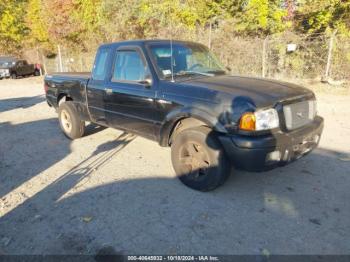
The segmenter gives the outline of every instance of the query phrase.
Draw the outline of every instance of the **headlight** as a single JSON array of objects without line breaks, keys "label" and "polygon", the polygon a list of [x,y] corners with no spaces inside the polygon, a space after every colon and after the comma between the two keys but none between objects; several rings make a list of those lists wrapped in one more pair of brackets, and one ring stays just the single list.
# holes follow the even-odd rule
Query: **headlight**
[{"label": "headlight", "polygon": [[312,120],[314,119],[317,114],[317,101],[315,100],[310,100],[309,102],[308,100],[309,108],[309,119]]},{"label": "headlight", "polygon": [[272,109],[260,110],[253,113],[251,112],[246,113],[241,117],[239,126],[241,130],[253,131],[257,131],[273,129],[279,127],[279,120],[277,111],[275,109],[271,108]]}]

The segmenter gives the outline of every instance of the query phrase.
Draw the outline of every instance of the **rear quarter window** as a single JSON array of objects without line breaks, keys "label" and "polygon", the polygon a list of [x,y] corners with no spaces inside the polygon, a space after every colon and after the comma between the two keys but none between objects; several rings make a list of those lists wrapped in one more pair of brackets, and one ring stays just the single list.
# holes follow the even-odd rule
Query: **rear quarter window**
[{"label": "rear quarter window", "polygon": [[107,70],[107,63],[108,59],[109,49],[100,49],[97,54],[95,63],[93,67],[92,79],[95,80],[104,80],[106,76]]}]

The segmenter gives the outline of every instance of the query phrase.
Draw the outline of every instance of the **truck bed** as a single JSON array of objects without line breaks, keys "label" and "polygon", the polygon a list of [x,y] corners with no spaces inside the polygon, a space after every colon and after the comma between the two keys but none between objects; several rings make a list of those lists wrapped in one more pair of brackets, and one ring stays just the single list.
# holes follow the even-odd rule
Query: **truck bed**
[{"label": "truck bed", "polygon": [[86,112],[86,96],[85,98],[86,90],[86,86],[90,78],[91,73],[87,72],[74,72],[72,73],[64,72],[62,73],[56,73],[50,74],[45,77],[45,81],[46,95],[48,103],[53,107],[58,108],[58,103],[61,97],[65,96],[72,100],[80,106],[80,112]]},{"label": "truck bed", "polygon": [[91,72],[65,72],[59,73],[61,72],[56,72],[49,75],[55,77],[63,78],[86,79],[86,80],[90,78],[91,74]]}]

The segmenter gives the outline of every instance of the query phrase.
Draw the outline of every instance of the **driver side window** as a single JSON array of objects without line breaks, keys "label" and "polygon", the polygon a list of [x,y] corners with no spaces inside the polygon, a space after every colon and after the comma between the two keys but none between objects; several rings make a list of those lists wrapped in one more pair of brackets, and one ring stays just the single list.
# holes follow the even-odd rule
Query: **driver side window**
[{"label": "driver side window", "polygon": [[117,53],[114,65],[113,76],[112,81],[140,81],[145,79],[147,72],[147,68],[139,52],[135,50],[121,50],[116,52]]}]

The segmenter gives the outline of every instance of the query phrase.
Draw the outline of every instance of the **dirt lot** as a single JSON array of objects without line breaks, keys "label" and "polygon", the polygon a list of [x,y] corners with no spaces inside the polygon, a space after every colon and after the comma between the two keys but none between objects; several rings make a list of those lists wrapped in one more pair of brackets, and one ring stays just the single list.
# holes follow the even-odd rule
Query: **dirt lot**
[{"label": "dirt lot", "polygon": [[321,93],[317,93],[319,114],[325,117],[325,128],[320,147],[311,154],[288,166],[263,173],[250,173],[235,170],[226,184],[214,192],[202,193],[186,188],[176,179],[171,165],[169,148],[160,148],[156,143],[118,131],[89,126],[87,136],[75,141],[67,140],[59,129],[56,112],[47,106],[40,77],[24,79],[0,81],[0,254],[88,254],[107,249],[124,254],[289,254],[350,254],[350,189],[350,96]]}]

